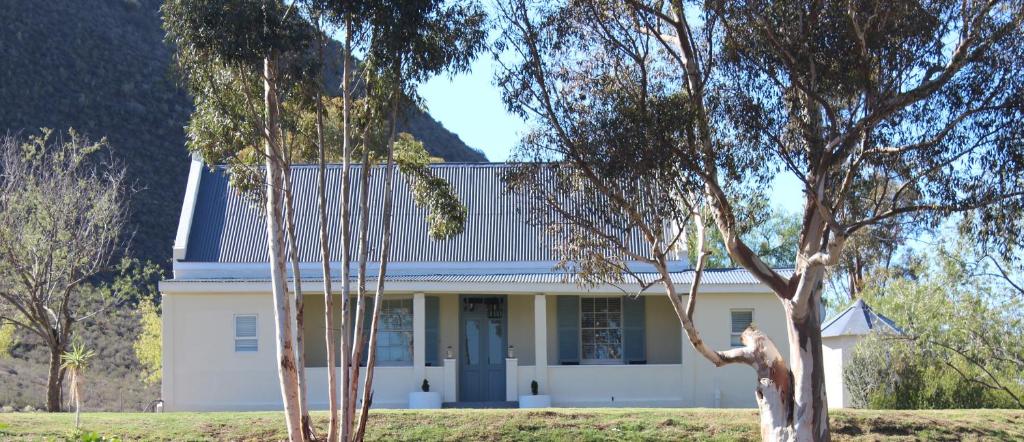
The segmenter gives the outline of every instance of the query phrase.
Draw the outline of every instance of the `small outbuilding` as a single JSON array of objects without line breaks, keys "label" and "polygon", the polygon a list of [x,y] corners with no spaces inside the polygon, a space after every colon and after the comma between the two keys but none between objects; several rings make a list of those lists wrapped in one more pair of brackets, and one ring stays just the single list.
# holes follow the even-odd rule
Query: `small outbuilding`
[{"label": "small outbuilding", "polygon": [[834,317],[825,322],[821,331],[828,403],[829,408],[845,408],[850,406],[850,396],[843,381],[843,369],[851,358],[855,345],[871,332],[894,333],[902,333],[892,320],[876,312],[862,300],[858,299],[855,303]]}]

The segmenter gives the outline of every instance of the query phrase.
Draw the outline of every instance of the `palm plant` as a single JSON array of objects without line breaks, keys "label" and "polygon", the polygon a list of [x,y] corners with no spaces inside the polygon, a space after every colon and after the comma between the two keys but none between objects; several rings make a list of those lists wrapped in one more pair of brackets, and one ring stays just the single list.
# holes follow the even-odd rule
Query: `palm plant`
[{"label": "palm plant", "polygon": [[65,351],[61,356],[61,367],[68,371],[69,379],[70,383],[69,388],[69,399],[74,401],[75,405],[75,423],[77,429],[80,425],[80,411],[82,391],[82,375],[88,364],[91,359],[96,353],[92,350],[86,350],[83,344],[73,344],[71,351]]}]

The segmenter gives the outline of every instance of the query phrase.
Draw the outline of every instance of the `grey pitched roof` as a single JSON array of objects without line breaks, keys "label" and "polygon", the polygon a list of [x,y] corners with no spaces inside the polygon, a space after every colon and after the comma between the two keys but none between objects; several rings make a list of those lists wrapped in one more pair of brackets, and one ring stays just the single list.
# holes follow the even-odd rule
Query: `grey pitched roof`
[{"label": "grey pitched roof", "polygon": [[890,332],[903,333],[893,321],[886,317],[873,311],[863,300],[858,299],[855,303],[823,325],[821,333],[822,337],[832,337],[852,335],[863,335],[877,329]]},{"label": "grey pitched roof", "polygon": [[[465,232],[451,239],[436,242],[428,237],[424,211],[415,206],[404,177],[396,168],[392,248],[390,258],[392,262],[476,262],[555,261],[559,258],[552,250],[552,238],[544,233],[543,228],[527,224],[520,210],[526,206],[527,196],[506,192],[502,172],[511,166],[498,163],[445,163],[431,166],[432,172],[450,183],[468,211]],[[202,171],[184,262],[254,263],[267,262],[265,223],[259,208],[231,188],[224,167]],[[293,166],[292,177],[297,218],[298,252],[302,262],[319,262],[320,248],[316,185],[317,167]],[[332,261],[340,261],[341,252],[339,229],[341,166],[332,164],[327,171],[327,199]],[[353,220],[361,216],[358,205],[360,166],[355,165],[350,176],[353,191],[352,206]],[[380,222],[370,222],[370,260],[375,262],[380,250]],[[376,167],[371,176],[371,189],[383,189],[384,168]],[[638,253],[645,253],[644,241],[634,232],[627,241]],[[371,200],[370,220],[379,220],[383,201]]]}]

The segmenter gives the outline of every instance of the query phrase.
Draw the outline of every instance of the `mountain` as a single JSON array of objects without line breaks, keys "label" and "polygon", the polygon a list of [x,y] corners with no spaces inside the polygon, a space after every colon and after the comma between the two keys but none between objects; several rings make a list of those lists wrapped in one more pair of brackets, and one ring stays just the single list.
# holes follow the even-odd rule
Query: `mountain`
[{"label": "mountain", "polygon": [[[70,126],[93,139],[107,137],[115,152],[125,162],[130,177],[140,189],[132,201],[132,223],[135,233],[132,249],[136,256],[168,265],[187,175],[189,157],[186,152],[184,127],[192,109],[191,98],[177,85],[171,65],[172,50],[165,44],[159,11],[160,0],[59,0],[42,2],[25,0],[15,0],[0,7],[0,133],[34,134],[43,126],[65,132]],[[469,147],[425,112],[412,109],[404,128],[422,141],[431,153],[448,161],[488,161],[482,153]]]}]

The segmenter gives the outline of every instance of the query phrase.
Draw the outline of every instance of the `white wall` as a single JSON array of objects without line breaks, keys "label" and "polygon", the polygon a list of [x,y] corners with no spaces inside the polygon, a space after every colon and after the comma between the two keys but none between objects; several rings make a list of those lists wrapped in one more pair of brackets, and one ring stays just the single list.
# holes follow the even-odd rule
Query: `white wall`
[{"label": "white wall", "polygon": [[[702,294],[698,296],[694,317],[695,325],[705,343],[715,350],[730,349],[731,309],[754,309],[753,322],[772,339],[785,359],[789,361],[789,348],[782,304],[773,293],[758,294]],[[688,406],[737,408],[756,407],[754,388],[756,384],[756,372],[748,366],[734,364],[717,368],[694,350],[688,341],[683,341],[683,366],[686,371],[686,379],[692,387]]]},{"label": "white wall", "polygon": [[[162,393],[166,410],[255,410],[280,409],[281,403],[276,366],[272,297],[269,293],[180,293],[164,294],[164,379]],[[671,363],[679,360],[668,347],[681,346],[682,364],[673,363],[624,366],[549,366],[547,385],[541,389],[550,392],[556,405],[595,406],[651,406],[754,407],[755,372],[747,366],[716,367],[695,353],[662,311],[668,304],[651,298],[649,318],[664,326],[649,329],[647,344],[652,357],[663,353]],[[753,308],[755,323],[773,338],[788,360],[788,348],[781,304],[773,294],[744,294],[708,293],[698,299],[695,321],[705,341],[715,349],[728,349],[731,309]],[[422,379],[414,379],[412,367],[379,367],[375,379],[375,407],[406,407],[407,393],[419,390]],[[259,351],[254,353],[234,353],[234,318],[235,314],[257,314],[259,326]],[[513,333],[509,336],[515,336],[521,365],[518,370],[518,391],[529,395],[531,381],[536,378],[536,368],[531,365],[529,338],[534,332]],[[457,347],[457,295],[442,295],[442,349],[453,344]],[[315,408],[326,408],[326,368],[308,368],[310,405]],[[557,346],[549,342],[557,338],[553,295],[548,297],[548,328],[549,352],[557,352]],[[443,367],[427,367],[426,373],[434,391],[444,391]],[[525,315],[526,306],[532,306],[532,299],[524,298],[516,317]],[[557,354],[548,356],[551,363],[557,362]]]},{"label": "white wall", "polygon": [[[164,352],[162,394],[166,411],[269,410],[281,409],[282,403],[276,366],[275,335],[271,294],[163,294]],[[402,408],[407,406],[407,393],[419,390],[422,379],[414,379],[411,367],[379,367],[375,370],[374,389],[374,407]],[[235,314],[256,314],[258,318],[259,350],[252,353],[234,353],[234,318]],[[310,408],[327,408],[326,367],[307,368]],[[434,391],[443,391],[443,367],[427,367],[426,374]]]},{"label": "white wall", "polygon": [[843,370],[846,363],[850,360],[854,346],[864,337],[852,336],[843,336],[823,338],[823,357],[825,372],[825,380],[828,403],[829,408],[846,408],[851,406],[850,396],[843,380]]}]

